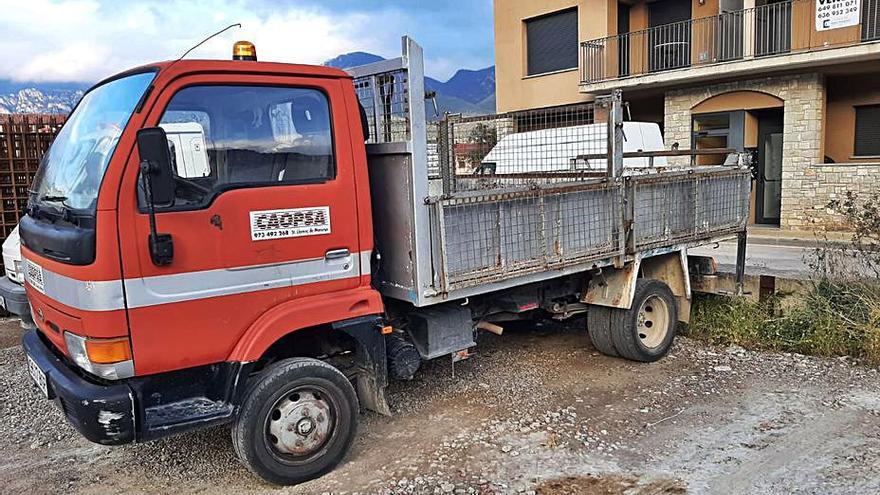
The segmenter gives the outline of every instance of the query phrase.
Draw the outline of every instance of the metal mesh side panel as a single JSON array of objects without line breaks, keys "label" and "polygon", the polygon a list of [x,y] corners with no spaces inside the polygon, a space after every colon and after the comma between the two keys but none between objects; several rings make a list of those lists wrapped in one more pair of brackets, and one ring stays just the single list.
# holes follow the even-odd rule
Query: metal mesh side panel
[{"label": "metal mesh side panel", "polygon": [[503,195],[464,200],[447,200],[440,205],[445,224],[445,257],[447,280],[450,289],[476,285],[560,267],[610,255],[616,248],[615,216],[617,212],[614,189],[605,185],[586,189],[548,192],[540,191],[526,195],[507,197]]},{"label": "metal mesh side panel", "polygon": [[740,229],[746,224],[749,209],[748,198],[751,177],[747,170],[738,169],[727,172],[690,174],[662,175],[634,178],[634,232],[636,249],[644,249],[674,242],[688,242]]}]

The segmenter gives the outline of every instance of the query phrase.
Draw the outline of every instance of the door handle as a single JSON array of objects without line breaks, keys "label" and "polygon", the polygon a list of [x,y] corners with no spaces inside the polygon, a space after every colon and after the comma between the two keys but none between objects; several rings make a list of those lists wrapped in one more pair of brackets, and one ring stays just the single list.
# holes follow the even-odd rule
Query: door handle
[{"label": "door handle", "polygon": [[325,253],[325,260],[332,260],[344,258],[349,257],[350,253],[349,249],[345,248],[337,249],[330,250]]}]

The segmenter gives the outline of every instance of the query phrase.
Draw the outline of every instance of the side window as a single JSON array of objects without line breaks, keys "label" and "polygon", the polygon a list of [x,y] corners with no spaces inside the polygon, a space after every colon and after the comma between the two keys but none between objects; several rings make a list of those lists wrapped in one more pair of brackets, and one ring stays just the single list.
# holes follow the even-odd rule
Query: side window
[{"label": "side window", "polygon": [[175,94],[165,111],[159,125],[166,131],[177,180],[177,198],[172,208],[196,208],[206,205],[221,191],[235,188],[323,182],[334,178],[336,172],[331,127],[329,102],[325,94],[319,90],[308,88],[253,86],[194,86],[183,89]]},{"label": "side window", "polygon": [[880,155],[880,105],[855,106],[855,133],[854,156],[875,156]]}]

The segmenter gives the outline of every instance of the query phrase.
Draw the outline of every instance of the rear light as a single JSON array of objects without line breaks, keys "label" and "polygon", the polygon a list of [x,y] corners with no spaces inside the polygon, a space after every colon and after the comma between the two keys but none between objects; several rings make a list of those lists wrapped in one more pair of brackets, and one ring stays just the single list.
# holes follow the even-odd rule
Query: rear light
[{"label": "rear light", "polygon": [[64,336],[70,358],[82,369],[96,376],[111,380],[127,378],[133,376],[134,372],[130,342],[128,338],[94,339],[84,337],[68,332],[64,332]]}]

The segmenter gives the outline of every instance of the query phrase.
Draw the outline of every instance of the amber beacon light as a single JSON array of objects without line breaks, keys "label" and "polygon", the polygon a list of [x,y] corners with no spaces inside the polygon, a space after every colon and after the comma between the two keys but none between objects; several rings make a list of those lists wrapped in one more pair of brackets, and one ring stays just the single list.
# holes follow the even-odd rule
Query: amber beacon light
[{"label": "amber beacon light", "polygon": [[237,41],[233,47],[233,60],[257,61],[255,45],[248,41]]}]

